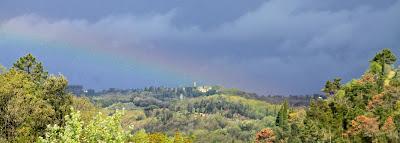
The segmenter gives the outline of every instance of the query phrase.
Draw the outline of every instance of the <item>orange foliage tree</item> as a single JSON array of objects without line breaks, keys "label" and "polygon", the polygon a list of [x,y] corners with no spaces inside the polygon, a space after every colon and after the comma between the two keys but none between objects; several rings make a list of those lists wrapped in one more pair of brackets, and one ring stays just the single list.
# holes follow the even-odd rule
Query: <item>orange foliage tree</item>
[{"label": "orange foliage tree", "polygon": [[269,128],[266,128],[260,131],[256,134],[256,141],[254,142],[259,143],[273,143],[275,140],[275,134],[273,130]]}]

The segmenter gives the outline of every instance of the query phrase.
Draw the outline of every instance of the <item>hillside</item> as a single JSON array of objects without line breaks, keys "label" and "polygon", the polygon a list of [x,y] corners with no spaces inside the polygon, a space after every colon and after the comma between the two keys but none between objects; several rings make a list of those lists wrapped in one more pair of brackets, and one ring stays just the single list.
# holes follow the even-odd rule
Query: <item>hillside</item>
[{"label": "hillside", "polygon": [[[248,99],[235,95],[216,94],[214,95],[202,96],[187,98],[173,100],[165,103],[158,99],[152,98],[138,99],[139,97],[134,95],[130,100],[125,96],[121,95],[107,96],[100,96],[92,97],[95,102],[115,102],[104,109],[110,110],[126,108],[126,115],[122,117],[122,121],[124,128],[130,125],[134,125],[133,132],[143,129],[149,133],[164,132],[171,136],[177,131],[182,132],[189,136],[193,136],[195,142],[250,142],[254,140],[254,134],[259,130],[266,127],[270,127],[274,126],[276,116],[279,105],[270,104],[260,100]],[[207,135],[209,138],[202,138]],[[140,105],[138,101],[142,101]],[[118,101],[114,99],[119,99]]]},{"label": "hillside", "polygon": [[[360,78],[354,79],[344,84],[341,83],[341,79],[337,78],[327,81],[323,90],[328,98],[322,99],[312,100],[309,107],[302,111],[291,111],[286,103],[280,110],[277,117],[277,126],[272,128],[267,128],[257,133],[256,141],[259,142],[369,142],[382,143],[386,142],[393,143],[399,142],[400,122],[400,69],[395,66],[396,57],[389,49],[385,49],[375,55],[370,62],[370,66]],[[301,116],[293,116],[295,115],[303,115]]]}]

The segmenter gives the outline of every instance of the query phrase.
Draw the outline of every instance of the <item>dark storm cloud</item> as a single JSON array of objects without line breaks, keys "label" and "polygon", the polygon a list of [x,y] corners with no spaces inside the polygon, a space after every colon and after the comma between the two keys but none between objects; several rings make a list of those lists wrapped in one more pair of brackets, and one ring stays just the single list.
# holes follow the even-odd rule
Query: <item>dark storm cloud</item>
[{"label": "dark storm cloud", "polygon": [[198,25],[202,27],[214,27],[218,24],[235,19],[244,13],[254,9],[264,2],[264,0],[254,0],[250,1],[236,0],[220,0],[216,1],[192,0],[122,0],[115,1],[111,0],[69,0],[65,1],[55,0],[2,0],[0,3],[0,18],[10,18],[29,13],[34,13],[42,16],[54,18],[85,19],[92,21],[95,21],[110,15],[127,15],[144,16],[162,13],[167,13],[173,10],[177,11],[177,15],[173,19],[176,25],[183,26],[189,24]]},{"label": "dark storm cloud", "polygon": [[[323,1],[309,0],[231,1],[196,1],[192,0],[184,1],[139,1],[105,2],[100,5],[93,5],[93,1],[63,3],[59,2],[40,1],[36,3],[28,2],[12,10],[13,2],[7,2],[0,7],[3,19],[1,28],[11,30],[46,39],[64,41],[80,45],[87,45],[112,51],[145,52],[161,53],[167,64],[191,73],[208,82],[232,87],[236,87],[260,93],[277,93],[290,94],[313,93],[318,92],[325,80],[339,76],[348,79],[352,77],[359,76],[368,65],[368,60],[380,49],[387,47],[393,48],[399,55],[400,39],[400,2],[395,0],[382,1],[370,0],[353,0],[345,1],[329,0]],[[76,7],[73,10],[62,9]],[[55,8],[62,8],[58,12]],[[11,11],[5,15],[5,11]]]}]

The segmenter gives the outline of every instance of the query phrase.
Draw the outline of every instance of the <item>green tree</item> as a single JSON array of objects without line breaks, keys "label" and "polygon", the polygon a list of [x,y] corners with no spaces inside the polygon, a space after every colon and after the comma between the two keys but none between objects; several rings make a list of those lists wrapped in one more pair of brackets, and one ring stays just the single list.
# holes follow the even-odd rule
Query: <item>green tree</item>
[{"label": "green tree", "polygon": [[275,128],[275,132],[278,140],[286,142],[291,138],[290,127],[288,121],[288,117],[289,111],[288,102],[286,99],[283,104],[282,103],[281,108],[276,118],[276,124],[277,128]]},{"label": "green tree", "polygon": [[63,142],[64,143],[78,143],[81,141],[82,133],[83,123],[80,119],[80,115],[79,111],[77,112],[71,112],[71,114],[66,116],[66,121],[65,126],[61,127],[56,124],[52,125],[48,125],[46,135],[45,133],[45,138],[40,137],[38,141],[38,142],[45,143]]},{"label": "green tree", "polygon": [[54,111],[50,105],[40,97],[43,96],[43,92],[39,90],[36,90],[38,86],[31,79],[27,74],[22,72],[16,71],[12,69],[8,72],[0,76],[0,117],[1,135],[8,140],[14,140],[18,139],[23,140],[31,140],[42,133],[46,125],[55,122],[50,118],[54,116]]},{"label": "green tree", "polygon": [[120,118],[124,112],[118,111],[112,116],[105,116],[100,113],[87,124],[86,124],[81,120],[80,111],[72,111],[71,114],[65,117],[66,121],[65,126],[61,127],[57,125],[49,125],[46,133],[44,138],[40,137],[38,140],[39,143],[53,143],[57,142],[70,143],[87,143],[108,142],[121,143],[126,142],[129,138],[129,133],[124,131],[121,126]]},{"label": "green tree", "polygon": [[391,66],[396,62],[397,58],[392,52],[390,49],[384,48],[380,53],[379,51],[371,61],[372,63],[374,62],[380,64],[381,68],[380,76],[378,82],[378,83],[380,87],[380,91],[384,90],[383,89],[386,72],[387,65]]},{"label": "green tree", "polygon": [[327,81],[323,90],[321,90],[325,93],[326,93],[327,96],[331,96],[335,94],[341,87],[341,82],[340,84],[341,79],[340,78],[336,78],[332,81],[327,80],[329,81]]},{"label": "green tree", "polygon": [[38,74],[40,76],[44,74],[46,74],[47,75],[43,68],[43,66],[41,62],[37,61],[35,57],[31,54],[27,54],[26,56],[20,58],[14,63],[13,68],[17,70],[20,70],[33,75]]},{"label": "green tree", "polygon": [[277,126],[282,128],[285,131],[289,130],[288,117],[289,108],[288,106],[288,102],[289,101],[285,100],[281,107],[280,111],[278,113],[276,120],[276,124]]},{"label": "green tree", "polygon": [[[12,142],[31,142],[39,136],[43,135],[48,124],[55,124],[62,125],[64,121],[63,117],[69,113],[70,102],[69,97],[65,92],[65,88],[67,85],[67,80],[61,76],[48,76],[41,65],[35,59],[31,54],[17,61],[14,67],[4,73],[0,74],[0,137]],[[37,75],[47,75],[45,76],[35,76]]]},{"label": "green tree", "polygon": [[72,104],[72,95],[68,94],[67,95],[66,89],[68,82],[65,78],[65,77],[61,75],[57,76],[51,75],[47,77],[47,78],[44,82],[44,83],[40,85],[42,88],[43,95],[41,96],[43,100],[44,100],[53,107],[54,112],[55,110],[55,114],[52,118],[59,124],[63,124],[64,122],[64,117],[70,113],[70,107]]},{"label": "green tree", "polygon": [[32,76],[33,79],[38,82],[42,81],[42,80],[47,78],[48,74],[48,72],[44,70],[44,68],[41,62],[37,61],[35,57],[31,54],[27,54],[26,56],[20,58],[14,63],[12,68],[18,70],[23,71],[27,73]]},{"label": "green tree", "polygon": [[146,134],[145,129],[144,131],[143,129],[138,131],[132,136],[131,141],[134,143],[149,143],[149,137],[147,133]]},{"label": "green tree", "polygon": [[[396,57],[390,49],[384,48],[386,49],[384,49],[380,52],[375,55],[375,57],[370,61],[374,61],[379,63],[384,66],[384,64],[391,65],[395,63],[397,59]],[[384,68],[383,69],[384,71]]]},{"label": "green tree", "polygon": [[95,142],[122,142],[126,141],[129,134],[123,130],[121,123],[121,118],[124,113],[120,111],[116,110],[118,111],[112,116],[108,116],[104,117],[101,113],[101,112],[92,120],[88,123],[83,131],[83,135],[85,138],[84,142],[94,143]]}]

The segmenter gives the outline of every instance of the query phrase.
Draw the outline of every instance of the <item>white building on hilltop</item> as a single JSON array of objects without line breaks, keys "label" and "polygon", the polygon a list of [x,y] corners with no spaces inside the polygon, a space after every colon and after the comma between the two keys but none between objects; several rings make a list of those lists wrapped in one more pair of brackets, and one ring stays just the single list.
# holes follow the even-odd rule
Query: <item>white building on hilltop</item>
[{"label": "white building on hilltop", "polygon": [[196,87],[196,89],[197,90],[203,93],[210,91],[212,88],[211,86],[200,86]]}]

